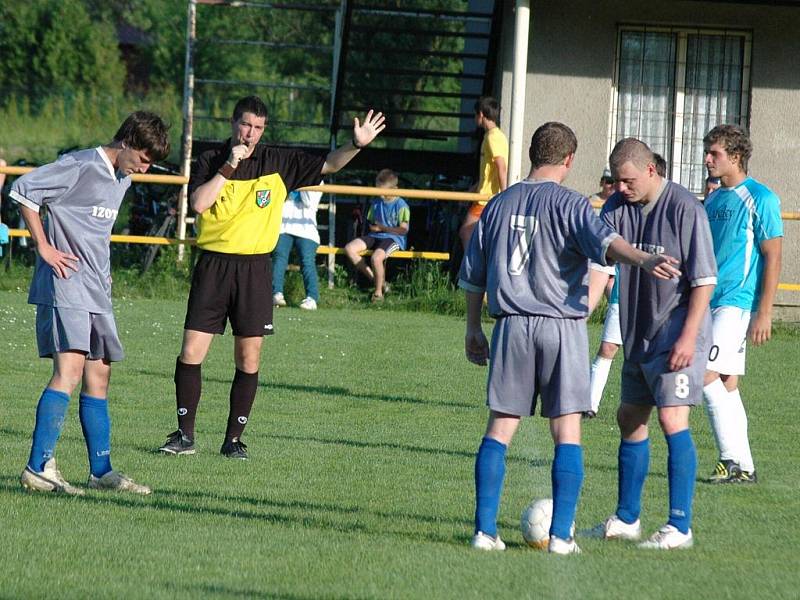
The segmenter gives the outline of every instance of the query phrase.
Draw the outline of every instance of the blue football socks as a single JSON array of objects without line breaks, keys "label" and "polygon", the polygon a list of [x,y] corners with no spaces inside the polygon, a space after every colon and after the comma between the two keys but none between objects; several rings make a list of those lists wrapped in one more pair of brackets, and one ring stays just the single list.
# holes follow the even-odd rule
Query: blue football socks
[{"label": "blue football socks", "polygon": [[551,470],[551,476],[553,495],[553,513],[550,534],[565,540],[572,538],[571,528],[574,521],[584,475],[583,467],[582,446],[574,444],[556,444],[554,454],[554,458]]},{"label": "blue football socks", "polygon": [[68,394],[48,388],[46,388],[40,397],[36,413],[36,419],[28,467],[33,471],[40,474],[43,470],[45,463],[54,456],[55,447],[60,435],[70,398]]},{"label": "blue football socks", "polygon": [[99,478],[112,470],[110,458],[110,433],[111,425],[107,400],[93,397],[81,393],[80,397],[79,412],[80,420],[87,448],[91,475]]},{"label": "blue football socks", "polygon": [[672,525],[684,534],[688,533],[691,525],[692,505],[697,465],[696,451],[690,431],[687,429],[665,437],[668,447],[668,464],[669,504],[670,510],[668,524]]},{"label": "blue football socks", "polygon": [[497,537],[497,516],[499,509],[500,498],[505,470],[505,458],[507,446],[498,441],[484,436],[476,458],[475,469],[476,500],[475,523],[475,532],[480,531],[492,537]]},{"label": "blue football socks", "polygon": [[644,484],[649,468],[650,449],[649,438],[638,442],[621,440],[618,452],[618,503],[616,514],[624,523],[633,524],[639,517],[641,510],[641,497]]}]

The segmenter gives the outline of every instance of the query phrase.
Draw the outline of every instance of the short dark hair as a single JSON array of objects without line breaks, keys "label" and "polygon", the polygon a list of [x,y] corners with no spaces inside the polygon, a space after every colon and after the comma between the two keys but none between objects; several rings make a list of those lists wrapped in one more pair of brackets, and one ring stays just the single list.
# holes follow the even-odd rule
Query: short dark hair
[{"label": "short dark hair", "polygon": [[629,162],[633,163],[638,169],[643,170],[650,164],[656,164],[655,155],[645,143],[635,138],[629,137],[621,140],[616,144],[609,158],[609,162],[612,172],[615,173],[625,164]]},{"label": "short dark hair", "polygon": [[654,158],[656,170],[657,174],[661,177],[666,177],[667,165],[666,161],[663,156],[657,153],[654,153]]},{"label": "short dark hair", "polygon": [[500,118],[500,114],[501,108],[499,102],[494,98],[489,96],[485,96],[480,98],[475,102],[474,109],[475,114],[481,113],[489,120],[498,123]]},{"label": "short dark hair", "polygon": [[536,168],[547,165],[560,165],[566,157],[576,152],[578,143],[574,132],[565,124],[558,122],[547,122],[539,127],[533,134],[529,150],[529,156],[533,167]]},{"label": "short dark hair", "polygon": [[727,124],[723,124],[715,127],[708,132],[703,139],[704,148],[707,148],[713,144],[718,143],[722,145],[729,156],[738,156],[740,161],[742,172],[747,173],[749,160],[752,155],[753,148],[751,140],[745,130],[735,125]]},{"label": "short dark hair", "polygon": [[162,119],[154,113],[146,111],[136,111],[127,117],[118,130],[114,137],[114,142],[122,142],[133,149],[146,152],[150,160],[154,162],[162,160],[168,156],[170,151],[170,143],[168,135],[169,125],[164,123]]},{"label": "short dark hair", "polygon": [[258,96],[248,96],[240,99],[235,105],[233,113],[233,120],[239,120],[245,112],[250,113],[258,117],[268,118],[268,111],[265,103]]}]

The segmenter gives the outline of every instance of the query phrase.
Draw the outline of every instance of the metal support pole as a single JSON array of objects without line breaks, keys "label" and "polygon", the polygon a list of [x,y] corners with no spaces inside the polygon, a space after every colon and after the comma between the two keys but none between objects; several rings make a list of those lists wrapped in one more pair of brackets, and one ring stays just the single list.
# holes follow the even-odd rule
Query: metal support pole
[{"label": "metal support pole", "polygon": [[521,178],[521,166],[523,151],[523,134],[525,103],[525,92],[527,72],[527,66],[530,14],[530,0],[516,0],[515,17],[514,54],[511,105],[511,115],[509,149],[509,161],[508,184],[517,183]]},{"label": "metal support pole", "polygon": [[[338,128],[338,107],[340,100],[338,96],[339,87],[341,83],[340,76],[342,67],[341,63],[344,27],[344,21],[348,16],[348,0],[340,0],[340,6],[336,13],[332,65],[330,115],[330,149],[335,150],[337,146],[336,132]],[[330,194],[328,204],[328,246],[332,248],[336,246],[335,238],[336,228],[336,195]],[[328,288],[333,290],[335,277],[335,253],[330,253],[327,257],[327,270]]]},{"label": "metal support pole", "polygon": [[[188,178],[190,174],[192,147],[193,118],[194,72],[194,48],[196,40],[196,0],[189,0],[188,4],[184,86],[182,148],[181,173],[184,177]],[[177,236],[179,240],[185,240],[188,208],[188,184],[183,184],[179,193],[178,210]],[[178,244],[178,261],[184,260],[185,245]]]}]

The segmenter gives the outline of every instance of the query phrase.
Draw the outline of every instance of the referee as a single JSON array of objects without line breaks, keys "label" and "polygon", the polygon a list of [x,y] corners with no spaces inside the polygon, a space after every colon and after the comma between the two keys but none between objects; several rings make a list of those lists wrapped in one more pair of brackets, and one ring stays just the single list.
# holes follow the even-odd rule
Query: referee
[{"label": "referee", "polygon": [[246,446],[241,440],[256,394],[263,336],[273,334],[271,253],[277,242],[285,198],[290,190],[319,183],[323,175],[338,172],[364,147],[373,141],[385,127],[383,114],[369,111],[363,122],[355,117],[352,141],[322,157],[295,150],[280,149],[258,144],[267,124],[267,108],[259,97],[247,96],[236,103],[231,121],[231,137],[222,146],[199,155],[190,176],[189,191],[191,206],[198,215],[198,247],[203,251],[194,271],[184,327],[183,343],[175,368],[175,381],[178,429],[170,434],[160,451],[170,455],[195,454],[195,418],[201,394],[201,367],[215,334],[223,334],[228,320],[234,337],[235,370],[230,390],[230,409],[221,455],[231,458],[248,459]]}]

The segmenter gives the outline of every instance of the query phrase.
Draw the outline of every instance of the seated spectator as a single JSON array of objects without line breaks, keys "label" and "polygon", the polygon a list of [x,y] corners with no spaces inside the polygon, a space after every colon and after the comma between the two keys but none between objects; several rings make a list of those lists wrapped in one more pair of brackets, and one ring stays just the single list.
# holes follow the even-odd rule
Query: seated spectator
[{"label": "seated spectator", "polygon": [[[398,196],[382,196],[373,201],[367,215],[369,234],[354,239],[345,246],[345,253],[356,269],[367,277],[376,286],[371,301],[378,302],[383,301],[385,289],[385,269],[384,262],[395,250],[405,250],[410,219],[410,210],[408,204]],[[398,175],[389,169],[383,169],[376,176],[376,186],[381,188],[396,189],[398,185]],[[369,265],[360,254],[364,250],[373,250]]]},{"label": "seated spectator", "polygon": [[307,310],[316,310],[319,300],[319,290],[316,266],[316,253],[320,243],[316,217],[322,193],[311,191],[291,191],[284,204],[279,238],[273,253],[273,305],[278,306],[286,306],[286,300],[283,293],[285,274],[291,250],[294,246],[300,261],[305,293],[305,297],[298,307]]}]

